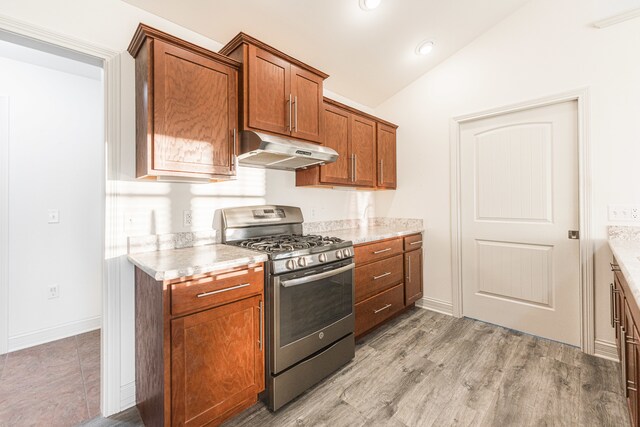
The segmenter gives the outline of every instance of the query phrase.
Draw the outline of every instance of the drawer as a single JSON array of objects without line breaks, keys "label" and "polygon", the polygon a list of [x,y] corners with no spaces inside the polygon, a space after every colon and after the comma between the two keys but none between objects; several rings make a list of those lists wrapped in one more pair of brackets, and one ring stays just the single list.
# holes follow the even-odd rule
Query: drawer
[{"label": "drawer", "polygon": [[355,335],[358,336],[384,321],[399,311],[403,309],[404,305],[404,292],[403,285],[400,284],[369,299],[360,303],[355,305]]},{"label": "drawer", "polygon": [[253,295],[263,292],[264,282],[264,269],[262,264],[256,267],[235,269],[213,274],[197,279],[171,285],[171,314],[174,316],[185,313],[235,301]]},{"label": "drawer", "polygon": [[355,302],[358,303],[383,291],[403,281],[403,255],[396,255],[396,256],[361,266],[355,268]]},{"label": "drawer", "polygon": [[355,247],[355,265],[367,263],[390,257],[399,254],[403,252],[403,238],[397,238],[395,239],[387,240]]},{"label": "drawer", "polygon": [[404,237],[404,251],[408,251],[421,248],[422,246],[422,234],[414,234],[416,235],[412,235]]}]

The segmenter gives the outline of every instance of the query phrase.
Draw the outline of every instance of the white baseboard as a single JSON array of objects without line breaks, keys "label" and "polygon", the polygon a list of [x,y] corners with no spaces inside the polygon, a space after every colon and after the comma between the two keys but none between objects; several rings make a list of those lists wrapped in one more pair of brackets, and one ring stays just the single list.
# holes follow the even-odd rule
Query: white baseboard
[{"label": "white baseboard", "polygon": [[595,348],[594,355],[605,359],[612,360],[616,362],[619,362],[616,344],[611,342],[600,340],[595,340],[594,345],[595,343]]},{"label": "white baseboard", "polygon": [[135,381],[131,382],[121,386],[120,391],[120,410],[123,411],[131,407],[135,406],[136,402],[135,393]]},{"label": "white baseboard", "polygon": [[416,302],[416,306],[425,309],[452,316],[453,314],[453,310],[452,303],[434,298],[428,297],[424,297]]},{"label": "white baseboard", "polygon": [[101,316],[94,317],[78,321],[66,323],[61,325],[11,337],[9,337],[8,344],[8,350],[10,352],[38,345],[87,332],[101,328]]}]

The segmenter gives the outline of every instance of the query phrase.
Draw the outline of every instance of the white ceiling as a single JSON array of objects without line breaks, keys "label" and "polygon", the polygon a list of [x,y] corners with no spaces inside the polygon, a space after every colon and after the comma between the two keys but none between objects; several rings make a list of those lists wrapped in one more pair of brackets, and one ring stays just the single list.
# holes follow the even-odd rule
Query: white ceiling
[{"label": "white ceiling", "polygon": [[[384,0],[378,9],[367,12],[360,9],[357,0],[192,0],[185,1],[164,0],[123,0],[129,3],[225,44],[241,30],[329,74],[324,86],[329,90],[370,107],[375,107],[464,46],[524,4],[529,0]],[[430,56],[420,57],[414,53],[417,44],[426,39],[434,40],[435,46]]]}]

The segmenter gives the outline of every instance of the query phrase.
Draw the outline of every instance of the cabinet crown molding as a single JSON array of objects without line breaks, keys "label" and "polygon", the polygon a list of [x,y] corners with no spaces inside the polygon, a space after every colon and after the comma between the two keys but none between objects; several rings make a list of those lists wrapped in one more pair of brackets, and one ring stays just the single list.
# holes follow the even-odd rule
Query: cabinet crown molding
[{"label": "cabinet crown molding", "polygon": [[127,49],[130,54],[135,58],[138,54],[146,39],[148,38],[161,40],[172,45],[183,48],[206,57],[210,58],[239,70],[241,66],[240,63],[228,57],[189,42],[142,23],[140,23],[137,28],[135,33]]},{"label": "cabinet crown molding", "polygon": [[370,114],[364,112],[332,99],[325,97],[322,100],[326,103],[348,111],[354,114],[370,119],[387,126],[397,129],[398,125],[379,118]]},{"label": "cabinet crown molding", "polygon": [[329,75],[289,55],[245,33],[240,32],[218,52],[222,55],[228,55],[242,45],[242,44],[253,45],[272,54],[284,59],[293,64],[325,79],[329,77]]}]

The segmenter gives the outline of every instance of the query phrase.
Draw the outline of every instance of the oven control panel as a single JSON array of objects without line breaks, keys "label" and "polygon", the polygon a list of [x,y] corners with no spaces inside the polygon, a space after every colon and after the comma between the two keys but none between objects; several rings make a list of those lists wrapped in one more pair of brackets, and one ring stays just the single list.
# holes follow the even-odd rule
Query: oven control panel
[{"label": "oven control panel", "polygon": [[275,219],[279,218],[284,219],[286,216],[284,209],[278,208],[269,208],[267,209],[256,209],[252,210],[253,216],[256,219]]},{"label": "oven control panel", "polygon": [[277,274],[285,272],[289,272],[317,266],[333,262],[350,258],[354,256],[354,251],[352,246],[349,247],[327,251],[319,253],[314,253],[296,256],[286,259],[273,260],[273,273]]}]

